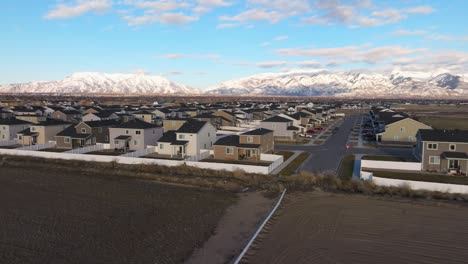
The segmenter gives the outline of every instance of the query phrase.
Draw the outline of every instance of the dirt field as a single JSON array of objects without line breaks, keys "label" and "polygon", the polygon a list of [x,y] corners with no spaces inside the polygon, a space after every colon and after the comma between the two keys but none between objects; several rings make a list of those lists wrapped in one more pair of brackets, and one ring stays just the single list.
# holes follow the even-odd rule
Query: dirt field
[{"label": "dirt field", "polygon": [[247,262],[256,263],[392,263],[467,263],[468,255],[468,208],[447,204],[436,204],[432,202],[401,200],[385,200],[372,197],[317,193],[287,195],[284,205],[267,233],[263,234],[248,258]]},{"label": "dirt field", "polygon": [[235,195],[224,192],[201,191],[193,189],[160,185],[145,181],[89,175],[63,173],[59,171],[0,167],[0,263],[181,263],[189,257],[195,248],[200,247],[213,233],[226,208],[235,202]]}]

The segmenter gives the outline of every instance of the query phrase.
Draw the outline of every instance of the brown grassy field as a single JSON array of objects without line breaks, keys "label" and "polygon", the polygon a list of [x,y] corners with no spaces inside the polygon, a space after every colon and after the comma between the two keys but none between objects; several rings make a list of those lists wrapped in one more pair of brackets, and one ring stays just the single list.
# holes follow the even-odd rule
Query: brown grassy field
[{"label": "brown grassy field", "polygon": [[226,208],[237,200],[233,194],[226,192],[218,192],[156,184],[149,181],[121,177],[103,176],[82,172],[78,169],[74,172],[65,172],[48,167],[31,169],[25,168],[13,168],[2,166],[0,170],[0,263],[7,263],[181,263],[198,247],[211,236]]},{"label": "brown grassy field", "polygon": [[468,208],[451,204],[384,198],[380,199],[359,195],[346,195],[317,193],[287,195],[284,204],[275,219],[255,244],[244,262],[253,263],[359,263],[465,263],[468,258],[468,220]]},{"label": "brown grassy field", "polygon": [[438,105],[435,104],[431,105],[399,105],[396,107],[398,110],[406,112],[410,114],[418,120],[433,127],[437,129],[468,129],[468,105]]},{"label": "brown grassy field", "polygon": [[428,125],[436,129],[457,129],[468,130],[468,114],[467,112],[465,118],[459,117],[434,116],[425,116],[417,117],[419,121]]}]

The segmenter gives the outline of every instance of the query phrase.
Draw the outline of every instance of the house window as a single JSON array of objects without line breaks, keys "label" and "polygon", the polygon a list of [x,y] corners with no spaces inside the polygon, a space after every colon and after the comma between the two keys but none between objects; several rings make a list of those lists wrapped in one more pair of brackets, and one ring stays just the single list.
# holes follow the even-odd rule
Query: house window
[{"label": "house window", "polygon": [[451,169],[458,169],[460,168],[460,164],[459,160],[449,160],[448,164],[448,168]]},{"label": "house window", "polygon": [[252,143],[253,141],[253,137],[249,136],[248,138],[247,136],[247,142]]},{"label": "house window", "polygon": [[85,134],[86,133],[86,129],[84,128],[82,128],[81,131],[82,134]]},{"label": "house window", "polygon": [[185,135],[181,134],[178,135],[179,139],[185,139]]},{"label": "house window", "polygon": [[208,133],[208,137],[210,137],[210,133]]},{"label": "house window", "polygon": [[161,150],[164,149],[164,144],[160,143],[159,142],[159,147]]},{"label": "house window", "polygon": [[65,137],[64,139],[64,143],[70,143],[70,138],[69,137]]},{"label": "house window", "polygon": [[438,164],[436,165],[440,164],[440,157],[438,156],[429,156],[429,164]]},{"label": "house window", "polygon": [[141,133],[141,131],[137,130],[136,133],[138,135],[142,134]]},{"label": "house window", "polygon": [[451,151],[455,151],[456,149],[456,144],[450,144],[449,147],[450,152]]},{"label": "house window", "polygon": [[227,147],[226,150],[226,154],[229,155],[233,155],[233,148],[231,147]]},{"label": "house window", "polygon": [[405,127],[400,127],[400,132],[405,132]]},{"label": "house window", "polygon": [[20,139],[18,140],[22,140],[23,137],[21,136],[17,137]]},{"label": "house window", "polygon": [[31,127],[31,131],[34,131],[32,132],[36,131],[36,127]]},{"label": "house window", "polygon": [[427,148],[429,150],[437,150],[438,148],[438,144],[436,143],[428,143]]},{"label": "house window", "polygon": [[106,142],[109,141],[109,136],[105,135],[105,137],[104,138]]},{"label": "house window", "polygon": [[138,141],[136,139],[134,142],[134,145],[138,145]]},{"label": "house window", "polygon": [[2,135],[2,139],[5,139],[5,135]]},{"label": "house window", "polygon": [[129,134],[129,130],[126,130],[126,134]]}]

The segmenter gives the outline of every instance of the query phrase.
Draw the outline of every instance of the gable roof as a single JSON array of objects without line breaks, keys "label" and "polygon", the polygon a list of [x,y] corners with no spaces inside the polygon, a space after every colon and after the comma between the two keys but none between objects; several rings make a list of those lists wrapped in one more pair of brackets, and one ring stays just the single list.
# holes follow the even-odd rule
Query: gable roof
[{"label": "gable roof", "polygon": [[239,143],[240,141],[240,136],[238,135],[231,135],[224,137],[217,140],[214,144],[214,145],[223,146],[231,146],[245,148],[258,148],[261,146],[258,144],[243,144]]},{"label": "gable roof", "polygon": [[419,132],[422,141],[426,141],[447,142],[453,142],[468,143],[468,130],[440,130],[420,129]]},{"label": "gable roof", "polygon": [[58,133],[57,134],[56,136],[63,137],[80,138],[87,138],[91,136],[91,134],[83,134],[77,133],[75,128],[74,126],[70,126]]},{"label": "gable roof", "polygon": [[32,123],[18,119],[14,118],[10,118],[6,119],[0,119],[0,125],[23,125],[32,124]]},{"label": "gable roof", "polygon": [[242,135],[264,135],[269,133],[273,133],[273,131],[268,129],[263,128],[259,128],[248,132],[242,133]]},{"label": "gable roof", "polygon": [[84,123],[88,126],[92,128],[95,127],[105,127],[116,126],[120,124],[118,121],[114,120],[99,120],[95,121],[91,121],[81,122]]},{"label": "gable roof", "polygon": [[269,118],[262,121],[260,122],[292,122],[292,120],[279,116],[275,116],[270,118]]},{"label": "gable roof", "polygon": [[197,133],[208,123],[204,121],[190,120],[189,120],[183,124],[177,131],[179,133]]},{"label": "gable roof", "polygon": [[115,126],[115,128],[119,128],[136,129],[148,129],[152,128],[161,127],[158,125],[149,123],[136,119],[137,120],[132,120],[128,122],[122,123]]}]

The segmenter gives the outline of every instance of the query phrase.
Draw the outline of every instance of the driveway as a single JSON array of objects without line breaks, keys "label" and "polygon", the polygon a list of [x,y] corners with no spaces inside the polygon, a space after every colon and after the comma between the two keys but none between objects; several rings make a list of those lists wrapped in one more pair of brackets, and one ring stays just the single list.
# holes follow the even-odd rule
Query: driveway
[{"label": "driveway", "polygon": [[361,148],[355,147],[348,149],[346,149],[347,140],[353,126],[360,116],[356,115],[345,117],[345,118],[338,131],[330,136],[327,141],[322,144],[317,146],[295,145],[276,145],[275,149],[282,150],[288,150],[292,151],[297,150],[310,152],[311,156],[303,164],[299,170],[302,171],[318,173],[323,172],[328,172],[335,173],[341,160],[345,155],[354,154],[377,155],[408,156],[412,156],[412,149],[390,148]]}]

